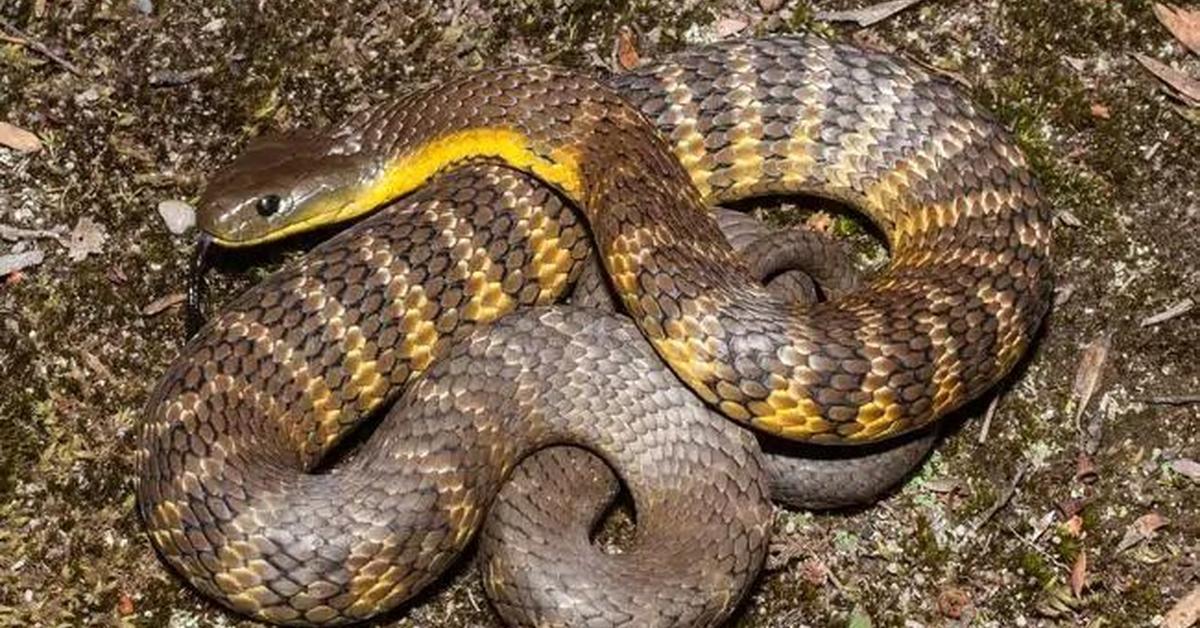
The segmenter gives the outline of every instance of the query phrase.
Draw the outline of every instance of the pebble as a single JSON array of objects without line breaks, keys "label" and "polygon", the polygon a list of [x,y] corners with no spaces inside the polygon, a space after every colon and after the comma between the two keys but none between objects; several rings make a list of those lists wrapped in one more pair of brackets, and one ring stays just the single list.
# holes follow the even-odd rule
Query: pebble
[{"label": "pebble", "polygon": [[165,200],[158,203],[157,210],[168,230],[175,235],[180,235],[192,229],[196,223],[196,213],[194,207],[184,201],[176,200]]},{"label": "pebble", "polygon": [[133,6],[138,12],[144,15],[148,15],[152,14],[154,10],[154,6],[152,0],[133,0]]}]

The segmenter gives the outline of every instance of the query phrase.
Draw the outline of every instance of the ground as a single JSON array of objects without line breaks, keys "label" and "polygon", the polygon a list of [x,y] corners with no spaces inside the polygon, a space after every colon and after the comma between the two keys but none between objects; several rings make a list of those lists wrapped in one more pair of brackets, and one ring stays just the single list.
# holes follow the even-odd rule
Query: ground
[{"label": "ground", "polygon": [[[874,508],[838,514],[780,513],[771,562],[735,622],[737,626],[1154,625],[1200,581],[1200,487],[1186,463],[1200,458],[1200,405],[1151,403],[1152,397],[1194,395],[1200,390],[1199,309],[1147,326],[1142,320],[1196,296],[1200,280],[1200,116],[1171,97],[1130,55],[1144,53],[1200,75],[1200,66],[1156,21],[1148,2],[1087,0],[925,1],[868,29],[817,22],[816,11],[856,7],[860,2],[504,0],[289,2],[10,0],[0,5],[0,16],[80,69],[76,75],[9,31],[0,42],[0,119],[40,135],[44,150],[30,155],[0,147],[0,226],[76,232],[73,240],[16,236],[0,241],[0,255],[38,248],[46,259],[0,283],[0,625],[234,625],[241,621],[191,593],[156,558],[135,515],[132,482],[134,433],[148,390],[182,346],[180,294],[194,234],[171,235],[155,209],[164,200],[194,201],[206,177],[257,133],[337,120],[402,88],[470,68],[532,59],[609,70],[618,26],[632,26],[643,58],[716,37],[811,30],[905,55],[951,76],[1016,134],[1061,219],[1054,235],[1058,299],[1032,354],[1006,387],[960,414],[936,453],[902,489]],[[496,626],[468,559],[443,584],[386,623],[401,626]],[[280,255],[239,257],[223,265],[214,293],[223,301],[267,273]],[[1080,365],[1099,378],[1080,417],[1077,413],[1088,372],[1076,383]]]}]

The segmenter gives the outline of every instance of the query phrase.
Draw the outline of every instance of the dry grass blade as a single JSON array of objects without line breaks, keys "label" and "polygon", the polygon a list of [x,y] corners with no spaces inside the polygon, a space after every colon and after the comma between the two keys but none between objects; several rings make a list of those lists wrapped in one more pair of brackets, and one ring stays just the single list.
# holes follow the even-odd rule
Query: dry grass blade
[{"label": "dry grass blade", "polygon": [[1174,5],[1166,5],[1159,3],[1154,3],[1153,8],[1156,17],[1171,34],[1185,46],[1195,54],[1200,55],[1200,9],[1179,7]]},{"label": "dry grass blade", "polygon": [[1072,592],[1077,599],[1081,599],[1085,587],[1087,578],[1087,558],[1086,551],[1081,549],[1072,567],[1070,577],[1070,584]]},{"label": "dry grass blade", "polygon": [[1148,70],[1152,73],[1161,81],[1173,89],[1173,93],[1175,93],[1189,105],[1194,106],[1200,105],[1200,80],[1195,79],[1180,71],[1154,59],[1138,53],[1134,53],[1134,57]]},{"label": "dry grass blade", "polygon": [[836,11],[817,11],[814,17],[819,21],[844,22],[855,22],[863,27],[868,27],[890,17],[903,10],[921,1],[922,0],[891,0],[859,9]]},{"label": "dry grass blade", "polygon": [[1105,334],[1093,340],[1084,347],[1075,376],[1072,392],[1077,404],[1074,422],[1078,427],[1080,419],[1095,393],[1101,378],[1111,344],[1112,337],[1110,333]]}]

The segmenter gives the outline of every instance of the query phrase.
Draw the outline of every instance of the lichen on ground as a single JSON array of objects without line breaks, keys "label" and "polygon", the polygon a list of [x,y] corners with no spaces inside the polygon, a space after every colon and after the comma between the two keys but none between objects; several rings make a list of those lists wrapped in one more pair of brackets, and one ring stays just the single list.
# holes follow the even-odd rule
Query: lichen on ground
[{"label": "lichen on ground", "polygon": [[[768,16],[754,3],[712,0],[680,2],[570,0],[271,2],[54,2],[19,0],[0,5],[0,16],[55,47],[86,72],[77,77],[23,43],[0,40],[0,119],[38,133],[46,149],[31,156],[0,148],[0,223],[32,229],[71,228],[90,217],[107,236],[100,253],[74,263],[54,240],[39,241],[47,260],[0,286],[0,625],[108,624],[210,626],[243,624],[188,590],[159,562],[140,529],[131,488],[135,428],[149,387],[182,346],[179,308],[146,315],[146,306],[181,289],[192,241],[168,234],[154,209],[162,199],[194,200],[206,176],[258,133],[335,121],[410,86],[483,65],[541,59],[581,67],[610,66],[613,38],[622,24],[640,32],[643,57],[712,38],[807,29],[902,54],[951,75],[1014,132],[1057,210],[1080,226],[1059,225],[1054,239],[1060,298],[1031,357],[999,396],[985,442],[980,442],[987,399],[960,414],[935,456],[900,490],[876,507],[840,514],[781,513],[771,564],[734,623],[741,626],[845,625],[869,616],[875,625],[1149,625],[1200,582],[1200,486],[1169,468],[1174,459],[1200,459],[1200,406],[1146,404],[1146,397],[1200,392],[1199,311],[1144,328],[1139,321],[1198,293],[1200,280],[1200,127],[1130,58],[1134,51],[1187,64],[1185,53],[1155,21],[1148,3],[1129,0],[928,1],[864,30],[814,22],[815,9],[846,8],[854,2],[785,2]],[[436,627],[497,625],[467,560],[446,580],[389,623]],[[1112,343],[1101,384],[1081,422],[1101,430],[1092,473],[1077,478],[1083,439],[1075,420],[1072,387],[1083,344],[1108,333]],[[227,298],[263,276],[287,251],[227,259],[213,292]],[[1120,550],[1131,525],[1153,512],[1169,522],[1149,539]],[[1081,554],[1087,556],[1087,585],[1079,597],[1070,590],[1070,575]]]}]

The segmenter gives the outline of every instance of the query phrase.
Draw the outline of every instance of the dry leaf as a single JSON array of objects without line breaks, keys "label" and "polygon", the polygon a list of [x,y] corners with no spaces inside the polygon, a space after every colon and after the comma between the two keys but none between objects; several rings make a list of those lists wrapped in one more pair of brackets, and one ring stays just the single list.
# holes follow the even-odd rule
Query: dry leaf
[{"label": "dry leaf", "polygon": [[1083,518],[1078,514],[1073,514],[1062,526],[1065,533],[1074,538],[1079,538],[1082,536],[1083,528]]},{"label": "dry leaf", "polygon": [[1176,459],[1170,464],[1170,468],[1175,472],[1188,478],[1196,482],[1200,482],[1200,463],[1190,459]]},{"label": "dry leaf", "polygon": [[42,149],[42,143],[38,136],[26,130],[4,122],[0,122],[0,144],[17,151],[24,153],[36,153]]},{"label": "dry leaf", "polygon": [[1156,531],[1167,524],[1168,520],[1153,511],[1140,517],[1128,526],[1124,535],[1117,548],[1118,554],[1144,541],[1156,537]]},{"label": "dry leaf", "polygon": [[1152,8],[1156,16],[1172,35],[1194,53],[1200,55],[1200,9],[1185,8],[1172,5],[1166,5],[1159,3],[1155,3]]},{"label": "dry leaf", "polygon": [[1111,342],[1111,333],[1106,333],[1094,339],[1084,347],[1076,373],[1073,388],[1073,395],[1077,401],[1076,415],[1074,420],[1077,425],[1096,390],[1103,372]]},{"label": "dry leaf", "polygon": [[1071,569],[1070,583],[1072,592],[1076,598],[1082,598],[1083,591],[1086,585],[1087,573],[1087,561],[1086,552],[1082,547]]},{"label": "dry leaf", "polygon": [[810,215],[805,221],[805,226],[811,230],[824,234],[830,234],[833,228],[834,222],[834,218],[830,213],[823,211],[817,211]]},{"label": "dry leaf", "polygon": [[619,70],[628,71],[637,68],[641,63],[641,58],[637,46],[637,36],[635,31],[629,26],[621,26],[618,31],[615,46],[614,55],[616,59]]},{"label": "dry leaf", "polygon": [[733,18],[721,18],[715,25],[715,32],[718,38],[725,38],[745,30],[749,23],[746,20]]},{"label": "dry leaf", "polygon": [[1181,599],[1166,613],[1162,624],[1163,628],[1189,628],[1200,622],[1200,586],[1198,586]]},{"label": "dry leaf", "polygon": [[1077,467],[1075,475],[1073,479],[1080,482],[1089,483],[1093,481],[1097,478],[1098,474],[1097,468],[1092,458],[1085,453],[1080,453],[1077,457]]},{"label": "dry leaf", "polygon": [[891,0],[859,9],[839,11],[818,11],[814,16],[817,21],[841,21],[856,22],[862,27],[868,27],[885,19],[921,1],[922,0]]},{"label": "dry leaf", "polygon": [[118,614],[122,616],[128,616],[133,614],[135,610],[134,602],[131,596],[127,593],[121,592],[118,599],[117,610]]},{"label": "dry leaf", "polygon": [[1190,105],[1195,106],[1200,103],[1200,81],[1192,78],[1186,74],[1154,59],[1138,53],[1134,53],[1134,57],[1148,70],[1163,82],[1174,89],[1175,93]]},{"label": "dry leaf", "polygon": [[827,581],[830,575],[828,567],[818,559],[810,558],[801,563],[800,568],[800,577],[807,582],[815,586],[823,586]]},{"label": "dry leaf", "polygon": [[182,292],[177,292],[159,298],[153,301],[142,309],[142,314],[146,316],[153,316],[182,303],[186,300],[186,293]]}]

